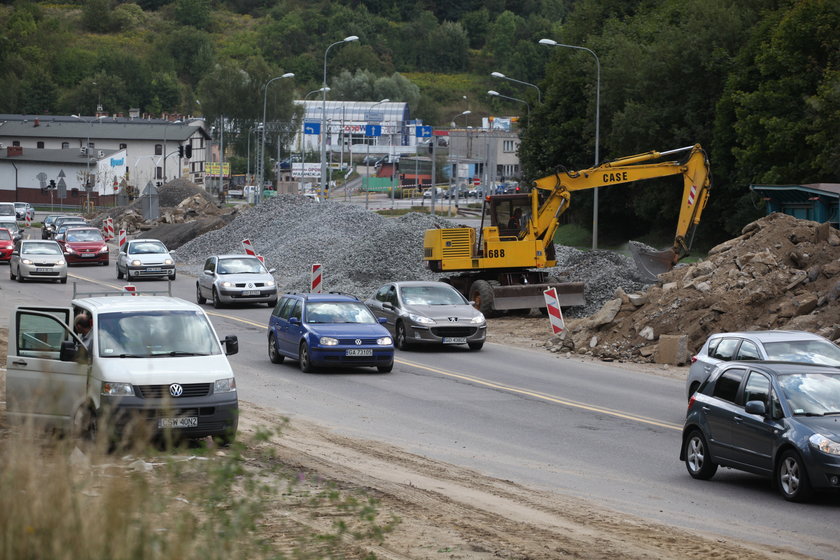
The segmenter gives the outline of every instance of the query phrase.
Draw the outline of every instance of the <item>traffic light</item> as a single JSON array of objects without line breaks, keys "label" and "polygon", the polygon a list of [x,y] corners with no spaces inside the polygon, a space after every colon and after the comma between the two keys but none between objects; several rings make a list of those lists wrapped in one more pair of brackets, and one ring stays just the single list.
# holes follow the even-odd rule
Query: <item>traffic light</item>
[{"label": "traffic light", "polygon": [[184,149],[184,154],[187,159],[191,158],[192,154],[192,148],[191,144],[187,144]]},{"label": "traffic light", "polygon": [[56,190],[57,188],[57,186],[54,180],[51,179],[49,182],[49,187],[47,187],[51,190]]},{"label": "traffic light", "polygon": [[178,151],[179,158],[184,158],[184,146],[180,146],[179,144]]}]

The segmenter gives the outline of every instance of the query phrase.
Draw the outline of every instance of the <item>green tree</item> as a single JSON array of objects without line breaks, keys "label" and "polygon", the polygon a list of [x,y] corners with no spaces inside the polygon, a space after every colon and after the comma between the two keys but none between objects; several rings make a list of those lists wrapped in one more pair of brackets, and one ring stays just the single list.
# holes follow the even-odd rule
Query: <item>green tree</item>
[{"label": "green tree", "polygon": [[175,0],[174,5],[174,16],[177,23],[183,26],[191,26],[199,29],[206,30],[209,26],[211,22],[211,4],[210,0]]},{"label": "green tree", "polygon": [[112,29],[112,0],[84,0],[82,8],[82,22],[85,29],[97,33],[109,33]]},{"label": "green tree", "polygon": [[465,69],[467,64],[468,35],[460,23],[446,21],[430,33],[429,38],[424,50],[425,54],[423,65],[426,68],[444,72],[457,72]]}]

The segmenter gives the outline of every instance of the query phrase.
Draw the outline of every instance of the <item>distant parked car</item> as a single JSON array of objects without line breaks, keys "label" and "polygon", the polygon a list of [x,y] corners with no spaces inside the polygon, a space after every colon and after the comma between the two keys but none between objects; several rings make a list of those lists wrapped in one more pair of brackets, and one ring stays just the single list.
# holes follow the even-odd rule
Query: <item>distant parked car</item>
[{"label": "distant parked car", "polygon": [[840,486],[840,425],[837,420],[840,410],[840,369],[801,363],[748,361],[744,362],[724,362],[690,399],[683,431],[680,456],[693,479],[709,480],[720,465],[773,478],[776,486],[784,498],[791,501],[805,501],[817,490],[837,490]]},{"label": "distant parked car", "polygon": [[365,302],[375,315],[386,320],[385,326],[394,337],[396,348],[405,349],[414,344],[431,344],[444,345],[467,344],[471,350],[478,350],[483,347],[486,335],[486,321],[484,315],[479,311],[454,288],[448,284],[436,281],[405,281],[389,283],[381,287]]},{"label": "distant parked car", "polygon": [[23,236],[23,232],[17,223],[13,222],[14,223],[0,223],[0,227],[7,229],[11,233],[13,241],[16,243],[22,240]]},{"label": "distant parked car", "polygon": [[696,355],[692,357],[686,385],[688,399],[708,377],[714,367],[722,362],[741,360],[763,360],[786,361],[821,364],[840,368],[840,347],[819,335],[802,331],[786,331],[772,330],[762,331],[717,333],[710,336]]},{"label": "distant parked car", "polygon": [[63,225],[72,223],[77,224],[88,225],[87,221],[84,217],[80,216],[57,216],[53,222],[53,226],[50,233],[50,237],[54,239],[57,232]]},{"label": "distant parked car", "polygon": [[21,240],[13,252],[10,262],[10,279],[22,282],[26,279],[41,279],[54,280],[63,283],[67,283],[67,266],[62,249],[57,242],[49,240]]},{"label": "distant parked car", "polygon": [[14,204],[15,206],[17,220],[25,221],[28,215],[31,222],[34,218],[35,211],[28,202],[15,202]]},{"label": "distant parked car", "polygon": [[155,239],[141,239],[130,240],[120,252],[116,260],[116,275],[119,280],[126,276],[129,280],[136,278],[167,278],[171,280],[176,280],[176,268],[173,259],[164,243]]},{"label": "distant parked car", "polygon": [[55,228],[54,225],[55,220],[63,214],[52,214],[46,216],[43,221],[42,226],[41,235],[42,239],[50,239]]},{"label": "distant parked car", "polygon": [[354,297],[340,294],[284,294],[275,307],[269,319],[268,350],[270,362],[280,364],[286,357],[299,361],[302,372],[310,372],[318,368],[353,367],[376,367],[380,373],[391,372],[394,361],[394,349],[392,337],[366,305]]},{"label": "distant parked car", "polygon": [[269,269],[255,256],[238,254],[212,256],[207,259],[196,283],[196,299],[199,304],[204,304],[209,298],[216,308],[235,303],[266,303],[270,308],[276,305],[278,296],[276,283],[272,274],[275,269]]}]

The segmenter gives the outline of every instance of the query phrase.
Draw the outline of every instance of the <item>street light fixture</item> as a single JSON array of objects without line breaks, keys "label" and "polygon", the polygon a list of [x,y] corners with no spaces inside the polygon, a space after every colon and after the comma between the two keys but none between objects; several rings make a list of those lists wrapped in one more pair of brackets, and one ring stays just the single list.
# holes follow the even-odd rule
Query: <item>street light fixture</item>
[{"label": "street light fixture", "polygon": [[327,82],[327,56],[330,49],[334,46],[344,43],[354,42],[359,40],[359,36],[351,35],[342,40],[331,44],[326,48],[324,56],[323,79],[322,88],[322,111],[320,153],[321,181],[321,193],[325,198],[328,189],[324,186],[328,186],[326,170],[326,138],[327,134],[326,125],[326,93],[328,89]]},{"label": "street light fixture", "polygon": [[453,121],[452,122],[453,128],[456,124],[456,119],[461,116],[465,116],[465,128],[467,125],[467,120],[466,116],[470,115],[472,111],[468,110],[466,110],[453,117]]},{"label": "street light fixture", "polygon": [[503,95],[493,90],[489,90],[487,93],[491,96],[504,98],[515,101],[525,104],[527,108],[527,113],[530,117],[530,105],[524,100],[516,98]]},{"label": "street light fixture", "polygon": [[263,115],[261,139],[261,146],[258,155],[258,161],[256,162],[257,180],[258,191],[256,195],[256,199],[259,203],[264,187],[264,161],[265,139],[267,131],[267,96],[268,86],[275,81],[281,79],[293,78],[296,75],[293,73],[287,73],[270,79],[264,86],[264,98]]},{"label": "street light fixture", "polygon": [[[86,167],[85,182],[86,197],[87,203],[86,201],[88,212],[90,209],[90,189],[87,187],[90,179],[90,152],[89,154],[90,146],[90,131],[89,129],[85,146]],[[88,119],[78,115],[74,114],[70,117],[75,118],[87,123],[92,127],[93,123],[97,121],[101,122],[101,120],[107,116],[105,114]]]},{"label": "street light fixture", "polygon": [[532,87],[536,89],[538,94],[538,102],[541,103],[541,91],[539,87],[534,84],[514,79],[507,76],[499,72],[493,72],[489,75],[496,78],[503,79],[514,82]]},{"label": "street light fixture", "polygon": [[[581,50],[588,52],[594,57],[596,64],[596,104],[595,127],[595,158],[594,167],[599,166],[599,131],[600,127],[599,123],[600,119],[600,77],[601,71],[599,58],[591,49],[584,47],[559,43],[551,39],[541,39],[538,43],[543,45],[569,48]],[[593,239],[592,248],[597,250],[598,240],[598,188],[593,189]]]}]

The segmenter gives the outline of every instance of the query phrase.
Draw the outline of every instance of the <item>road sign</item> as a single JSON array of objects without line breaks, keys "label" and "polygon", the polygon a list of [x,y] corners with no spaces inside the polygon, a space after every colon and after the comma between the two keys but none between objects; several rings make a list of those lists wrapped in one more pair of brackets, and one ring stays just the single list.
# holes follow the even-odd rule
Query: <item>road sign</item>
[{"label": "road sign", "polygon": [[321,128],[320,123],[316,122],[304,122],[304,134],[312,135],[316,135],[320,134]]},{"label": "road sign", "polygon": [[378,137],[382,135],[382,125],[371,125],[369,124],[365,126],[365,136],[372,137]]},{"label": "road sign", "polygon": [[62,176],[57,183],[57,196],[59,199],[63,199],[67,198],[67,189],[66,182]]},{"label": "road sign", "polygon": [[433,135],[433,126],[416,126],[416,138],[427,138]]},{"label": "road sign", "polygon": [[556,288],[551,288],[543,292],[550,322],[554,335],[559,334],[565,330],[565,325],[558,299]]},{"label": "road sign", "polygon": [[478,177],[474,177],[472,183],[473,181],[473,185],[477,187],[480,186],[480,178]]}]

